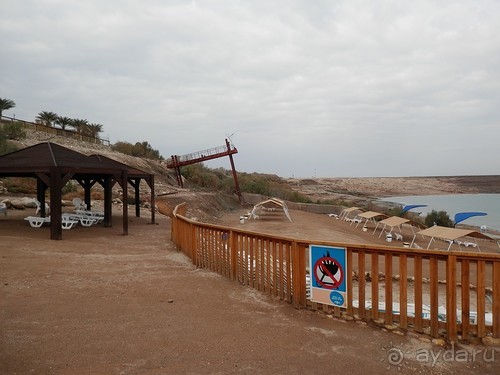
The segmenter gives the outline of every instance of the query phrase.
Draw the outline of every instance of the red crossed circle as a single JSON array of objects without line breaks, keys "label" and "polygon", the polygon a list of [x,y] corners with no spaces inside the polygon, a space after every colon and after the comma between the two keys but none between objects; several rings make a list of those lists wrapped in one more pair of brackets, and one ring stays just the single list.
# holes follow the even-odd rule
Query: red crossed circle
[{"label": "red crossed circle", "polygon": [[[342,283],[344,276],[344,272],[342,267],[340,263],[335,259],[331,257],[320,257],[316,262],[314,266],[314,276],[317,284],[321,287],[327,289],[338,289]],[[327,265],[336,265],[338,268],[337,272],[334,274],[328,269]],[[325,277],[332,281],[324,281]]]}]

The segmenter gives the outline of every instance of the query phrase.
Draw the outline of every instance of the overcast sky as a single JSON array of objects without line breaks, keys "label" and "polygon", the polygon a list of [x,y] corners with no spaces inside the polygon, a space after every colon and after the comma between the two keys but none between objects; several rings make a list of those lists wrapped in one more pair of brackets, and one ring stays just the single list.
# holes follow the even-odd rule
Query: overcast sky
[{"label": "overcast sky", "polygon": [[[40,111],[52,111],[71,118],[81,118],[104,125],[103,136],[115,141],[147,141],[164,156],[180,155],[223,145],[228,135],[239,152],[233,157],[238,171],[271,173],[286,177],[402,176],[500,174],[500,0],[385,1],[263,0],[233,1],[105,0],[0,0],[0,97],[14,100],[17,106],[3,114],[32,122]],[[205,163],[209,167],[231,167],[227,158]]]}]

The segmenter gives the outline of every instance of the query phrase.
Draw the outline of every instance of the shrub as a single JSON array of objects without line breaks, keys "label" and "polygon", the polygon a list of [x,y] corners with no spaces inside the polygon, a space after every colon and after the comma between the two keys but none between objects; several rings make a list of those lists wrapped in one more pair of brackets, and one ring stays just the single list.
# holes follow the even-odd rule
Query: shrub
[{"label": "shrub", "polygon": [[6,189],[11,193],[18,194],[27,194],[32,195],[36,194],[37,190],[36,183],[36,179],[32,178],[8,177],[3,180],[3,184]]},{"label": "shrub", "polygon": [[77,191],[77,187],[74,181],[70,180],[71,181],[68,181],[62,189],[62,195],[65,196],[65,195],[73,193]]},{"label": "shrub", "polygon": [[437,211],[433,210],[428,214],[425,219],[425,225],[430,227],[431,226],[435,225],[447,227],[453,227],[453,222],[450,218],[446,211]]},{"label": "shrub", "polygon": [[17,147],[6,140],[0,138],[0,155],[3,155],[17,150]]},{"label": "shrub", "polygon": [[0,138],[15,140],[22,140],[26,138],[26,132],[21,123],[17,122],[10,122],[4,124],[0,128]]},{"label": "shrub", "polygon": [[9,139],[23,139],[26,137],[26,133],[19,124],[15,123],[14,124],[10,123],[0,124],[0,156],[17,150],[16,146],[9,142]]},{"label": "shrub", "polygon": [[154,150],[150,144],[146,141],[138,142],[133,145],[131,143],[119,141],[112,145],[111,148],[114,151],[122,152],[122,153],[133,156],[147,158],[155,160],[163,160],[163,158],[160,154],[158,150]]},{"label": "shrub", "polygon": [[[288,188],[287,184],[279,177],[275,175],[271,175],[254,173],[250,174],[246,173],[238,173],[238,179],[241,192],[264,195],[301,203],[312,203],[310,198]],[[181,168],[181,174],[188,182],[197,186],[230,194],[234,193],[235,188],[233,176],[231,171],[222,168],[212,169],[206,167],[201,163],[186,166]]]}]

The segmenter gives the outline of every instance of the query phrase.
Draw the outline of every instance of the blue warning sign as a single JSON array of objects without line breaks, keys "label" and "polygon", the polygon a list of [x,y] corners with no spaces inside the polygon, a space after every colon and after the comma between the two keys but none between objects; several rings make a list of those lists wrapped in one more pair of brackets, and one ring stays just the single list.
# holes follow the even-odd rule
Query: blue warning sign
[{"label": "blue warning sign", "polygon": [[346,307],[346,301],[347,285],[348,279],[346,273],[346,249],[344,248],[310,245],[310,266],[311,300],[325,304],[330,304],[335,306]]}]

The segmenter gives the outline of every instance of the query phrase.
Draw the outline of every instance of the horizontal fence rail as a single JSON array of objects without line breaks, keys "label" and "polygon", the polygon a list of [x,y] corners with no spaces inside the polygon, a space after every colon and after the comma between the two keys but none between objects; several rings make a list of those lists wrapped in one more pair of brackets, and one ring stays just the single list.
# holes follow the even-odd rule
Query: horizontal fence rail
[{"label": "horizontal fence rail", "polygon": [[[207,269],[290,303],[297,308],[308,308],[327,312],[339,317],[345,315],[426,334],[435,337],[443,337],[452,342],[490,336],[500,338],[500,254],[437,251],[366,245],[357,245],[292,239],[192,221],[185,217],[187,208],[183,203],[174,209],[172,223],[172,240],[198,267]],[[347,308],[341,308],[310,301],[310,280],[309,245],[342,247],[346,249],[347,257],[347,293]]]},{"label": "horizontal fence rail", "polygon": [[0,120],[0,125],[3,123],[17,123],[22,125],[23,127],[31,129],[36,131],[45,133],[49,135],[53,135],[68,138],[70,138],[81,141],[108,146],[110,145],[109,139],[103,139],[101,138],[83,134],[75,131],[58,128],[52,126],[48,126],[41,123],[36,123],[18,119],[6,116],[2,116]]}]

